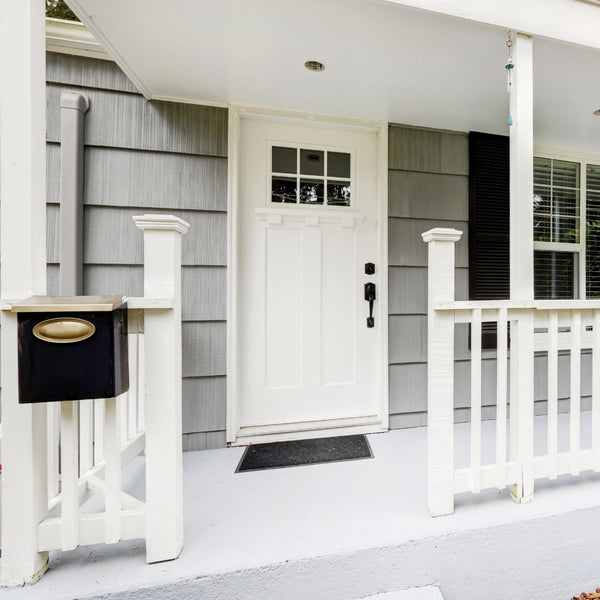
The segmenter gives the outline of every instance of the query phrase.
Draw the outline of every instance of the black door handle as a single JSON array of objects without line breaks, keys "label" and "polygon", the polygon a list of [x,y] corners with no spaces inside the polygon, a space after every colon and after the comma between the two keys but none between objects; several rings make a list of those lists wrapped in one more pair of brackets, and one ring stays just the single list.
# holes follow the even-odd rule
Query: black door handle
[{"label": "black door handle", "polygon": [[367,319],[367,328],[373,328],[375,323],[374,324],[373,309],[373,303],[376,298],[376,287],[375,283],[370,282],[364,284],[364,295],[365,301],[369,301],[369,316]]}]

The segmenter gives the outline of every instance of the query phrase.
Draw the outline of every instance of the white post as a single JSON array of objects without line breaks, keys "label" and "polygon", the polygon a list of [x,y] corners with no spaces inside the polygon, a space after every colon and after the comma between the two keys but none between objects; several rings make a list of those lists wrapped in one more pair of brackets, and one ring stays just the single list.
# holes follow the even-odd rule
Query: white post
[{"label": "white post", "polygon": [[[514,68],[512,90],[510,96],[510,111],[513,123],[510,127],[510,261],[511,271],[510,294],[511,300],[524,301],[534,300],[533,279],[533,39],[529,36],[519,33],[513,41],[513,54]],[[533,379],[534,365],[533,340],[533,316],[526,311],[521,311],[518,320],[511,321],[510,399],[510,459],[520,463],[522,471],[521,481],[511,487],[511,495],[518,503],[533,500],[533,433],[534,399]]]},{"label": "white post", "polygon": [[454,509],[454,315],[451,311],[434,311],[435,305],[440,302],[453,302],[455,286],[455,244],[463,233],[454,229],[435,228],[422,234],[423,241],[428,243],[428,425],[427,433],[428,441],[428,508],[433,517],[452,513]]},{"label": "white post", "polygon": [[[46,120],[45,73],[45,0],[31,0],[16,2],[0,1],[0,195],[1,199],[0,228],[1,295],[4,300],[22,299],[34,294],[46,294],[46,173],[45,140]],[[18,405],[17,336],[17,315],[3,310],[1,317],[1,355],[3,440],[2,539],[1,583],[5,586],[20,585],[37,580],[48,567],[48,553],[37,551],[37,526],[47,513],[47,488],[46,405]]]},{"label": "white post", "polygon": [[189,224],[174,216],[153,214],[133,218],[137,226],[144,231],[144,297],[149,298],[173,299],[173,308],[147,310],[145,316],[145,374],[146,486],[146,543],[147,563],[176,559],[183,547],[183,483],[182,460],[182,405],[181,292],[181,235],[188,231]]},{"label": "white post", "polygon": [[533,300],[533,45],[531,37],[518,33],[513,41],[513,54],[514,68],[512,88],[510,95],[510,113],[513,123],[510,128],[510,300]]}]

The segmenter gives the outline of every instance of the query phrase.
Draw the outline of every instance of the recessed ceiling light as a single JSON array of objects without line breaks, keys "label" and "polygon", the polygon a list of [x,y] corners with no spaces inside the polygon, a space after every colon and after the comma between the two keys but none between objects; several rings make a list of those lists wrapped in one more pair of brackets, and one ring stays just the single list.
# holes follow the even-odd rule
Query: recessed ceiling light
[{"label": "recessed ceiling light", "polygon": [[595,110],[593,114],[597,116],[600,116],[600,109],[596,109],[598,110]]},{"label": "recessed ceiling light", "polygon": [[321,72],[325,70],[325,65],[319,61],[309,60],[304,63],[305,68],[309,70],[310,71],[317,72]]}]

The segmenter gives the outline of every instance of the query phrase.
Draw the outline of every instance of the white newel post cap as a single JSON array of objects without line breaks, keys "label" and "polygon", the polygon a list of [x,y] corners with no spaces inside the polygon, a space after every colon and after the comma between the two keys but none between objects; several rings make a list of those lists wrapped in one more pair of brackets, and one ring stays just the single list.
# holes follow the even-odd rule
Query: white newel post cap
[{"label": "white newel post cap", "polygon": [[451,228],[434,228],[423,233],[422,234],[422,238],[424,242],[428,243],[434,241],[456,242],[459,241],[463,233],[464,232]]},{"label": "white newel post cap", "polygon": [[172,215],[158,214],[146,214],[139,216],[134,216],[132,217],[137,227],[142,230],[157,230],[176,231],[182,234],[187,233],[191,225],[182,219]]}]

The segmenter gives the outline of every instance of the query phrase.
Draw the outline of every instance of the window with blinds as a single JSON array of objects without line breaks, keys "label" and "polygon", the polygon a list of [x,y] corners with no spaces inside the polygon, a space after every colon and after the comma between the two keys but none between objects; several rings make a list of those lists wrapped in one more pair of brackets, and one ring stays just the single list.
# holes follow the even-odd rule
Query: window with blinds
[{"label": "window with blinds", "polygon": [[587,163],[586,170],[586,238],[585,242],[586,252],[586,294],[588,298],[600,298],[600,166]]},{"label": "window with blinds", "polygon": [[576,270],[577,254],[572,252],[538,251],[534,251],[534,295],[536,299],[573,299],[576,294]]},{"label": "window with blinds", "polygon": [[[581,297],[600,298],[600,164],[592,164],[582,156],[573,161],[548,157],[534,157],[534,195],[533,199],[534,219],[534,294],[536,299],[569,299]],[[510,267],[509,260],[509,137],[472,132],[469,136],[470,169],[469,186],[469,279],[470,298],[474,300],[509,298]],[[490,348],[495,344],[495,333],[489,336]]]},{"label": "window with blinds", "polygon": [[579,163],[555,160],[547,158],[534,158],[534,240],[540,242],[579,243],[579,219],[580,169]]},{"label": "window with blinds", "polygon": [[580,164],[576,162],[537,157],[534,160],[534,195],[533,199],[534,219],[534,295],[536,299],[571,299],[577,297],[576,275],[578,270],[578,258],[582,248],[580,242]]}]

